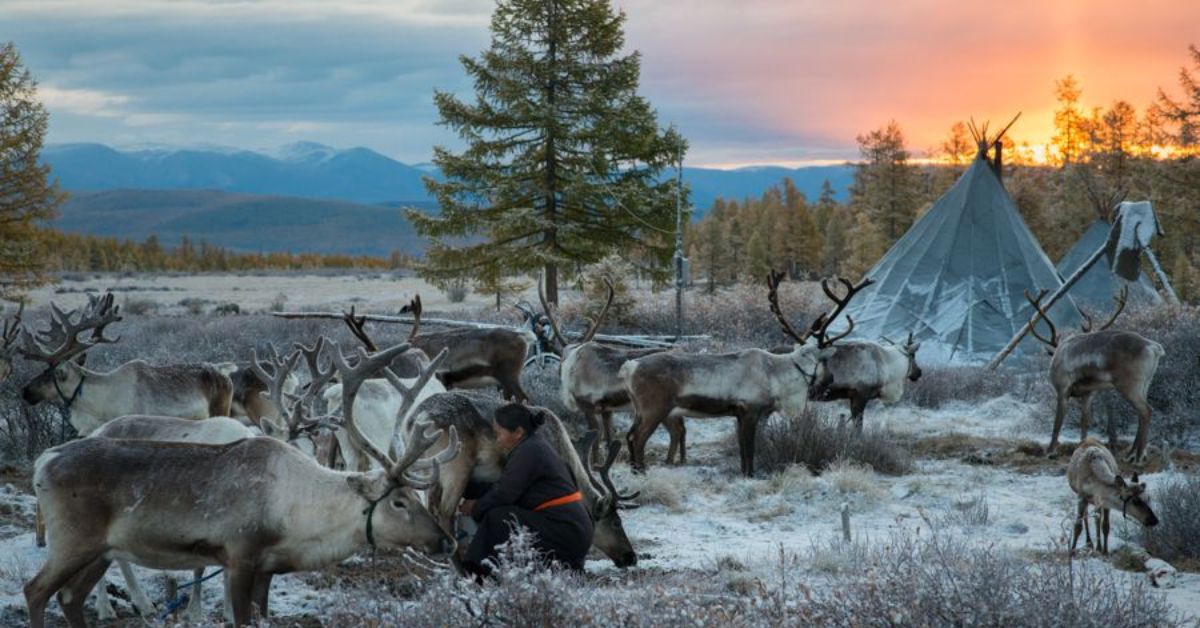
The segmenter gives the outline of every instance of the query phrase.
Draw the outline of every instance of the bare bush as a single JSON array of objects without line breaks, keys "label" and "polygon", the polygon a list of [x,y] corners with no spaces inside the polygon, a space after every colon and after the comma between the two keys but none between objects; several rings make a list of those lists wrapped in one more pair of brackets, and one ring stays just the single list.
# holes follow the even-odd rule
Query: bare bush
[{"label": "bare bush", "polygon": [[1095,626],[1147,626],[1170,625],[1178,621],[1164,597],[1152,593],[1142,579],[1132,583],[1100,566],[1071,562],[1061,550],[1033,561],[1007,553],[993,545],[975,546],[934,530],[924,535],[898,534],[866,553],[854,544],[845,544],[846,552],[856,562],[842,561],[857,568],[839,570],[842,577],[829,589],[816,594],[808,615],[818,623],[831,626]]},{"label": "bare bush", "polygon": [[1154,489],[1151,504],[1160,521],[1156,527],[1143,529],[1142,538],[1145,548],[1154,556],[1170,562],[1184,561],[1194,566],[1200,566],[1200,475],[1187,474],[1183,475],[1171,475]]},{"label": "bare bush", "polygon": [[906,382],[905,397],[918,407],[937,409],[953,402],[970,403],[1010,395],[1023,401],[1052,401],[1051,389],[1041,371],[1034,376],[1022,375],[1016,370],[1004,368],[993,371],[977,366],[924,367],[920,380],[913,382]]},{"label": "bare bush", "polygon": [[980,527],[988,525],[990,518],[990,507],[986,494],[980,494],[964,501],[955,501],[952,505],[952,509],[939,520],[940,525],[950,525],[966,527]]},{"label": "bare bush", "polygon": [[848,424],[832,425],[824,421],[815,405],[810,405],[801,416],[775,416],[759,428],[756,450],[756,465],[760,470],[770,473],[779,472],[794,464],[803,465],[814,473],[819,473],[838,461],[868,466],[876,472],[893,475],[908,473],[912,465],[910,455],[885,434],[877,431],[865,431],[860,435]]},{"label": "bare bush", "polygon": [[158,302],[151,299],[130,298],[125,299],[121,307],[121,311],[127,315],[140,316],[151,315],[157,313],[159,306]]}]

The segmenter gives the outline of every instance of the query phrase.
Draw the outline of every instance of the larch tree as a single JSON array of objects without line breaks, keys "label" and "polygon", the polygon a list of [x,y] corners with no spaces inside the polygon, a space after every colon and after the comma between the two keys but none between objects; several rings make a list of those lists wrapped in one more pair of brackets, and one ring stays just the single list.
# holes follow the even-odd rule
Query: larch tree
[{"label": "larch tree", "polygon": [[1054,125],[1055,133],[1051,139],[1051,147],[1060,164],[1066,167],[1080,159],[1087,142],[1086,119],[1080,104],[1082,91],[1072,74],[1055,82],[1055,95],[1060,107],[1054,111]]},{"label": "larch tree", "polygon": [[917,209],[921,202],[921,182],[916,167],[908,162],[910,154],[906,147],[902,130],[895,121],[891,121],[887,126],[856,137],[862,159],[855,167],[854,182],[851,188],[850,205],[856,209],[867,212],[868,216],[889,245],[900,237],[912,223]]},{"label": "larch tree", "polygon": [[657,271],[666,271],[673,250],[676,198],[675,180],[662,178],[663,170],[682,159],[687,143],[676,131],[660,129],[652,106],[638,94],[640,55],[623,53],[625,14],[606,0],[499,0],[491,21],[491,46],[477,57],[461,56],[461,64],[474,84],[473,103],[447,92],[434,93],[442,124],[454,130],[467,146],[460,152],[435,146],[433,158],[446,180],[425,179],[426,186],[439,203],[440,214],[408,213],[418,232],[432,239],[419,273],[441,283],[463,275],[483,276],[543,270],[548,300],[557,302],[559,266],[576,268],[597,262],[614,250],[657,261]]},{"label": "larch tree", "polygon": [[41,241],[38,226],[55,216],[56,209],[65,196],[50,178],[50,168],[39,160],[48,123],[48,112],[37,99],[36,83],[21,61],[20,55],[13,44],[9,42],[0,47],[0,298],[18,297],[25,289],[45,282],[46,250]]}]

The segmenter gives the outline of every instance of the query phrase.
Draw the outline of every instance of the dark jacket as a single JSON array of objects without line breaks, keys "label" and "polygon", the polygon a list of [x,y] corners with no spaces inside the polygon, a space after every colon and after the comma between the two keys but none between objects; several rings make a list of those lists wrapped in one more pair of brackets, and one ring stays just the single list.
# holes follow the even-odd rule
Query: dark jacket
[{"label": "dark jacket", "polygon": [[[566,464],[556,450],[537,431],[519,443],[509,454],[501,477],[484,496],[476,501],[471,516],[477,521],[482,521],[489,510],[499,506],[514,505],[531,511],[547,501],[563,497],[578,490],[575,480]],[[581,501],[571,504],[549,508],[539,512],[551,517],[560,518],[554,515],[576,515],[578,510],[586,516],[586,509]]]}]

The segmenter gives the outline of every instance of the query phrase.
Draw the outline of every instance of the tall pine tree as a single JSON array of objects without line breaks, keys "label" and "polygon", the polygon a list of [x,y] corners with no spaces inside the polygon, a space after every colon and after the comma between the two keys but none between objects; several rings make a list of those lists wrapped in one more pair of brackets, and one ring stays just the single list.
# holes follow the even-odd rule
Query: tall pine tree
[{"label": "tall pine tree", "polygon": [[[660,181],[662,170],[682,157],[687,144],[677,132],[660,130],[651,104],[637,94],[640,69],[639,53],[623,54],[625,15],[606,0],[499,0],[491,21],[492,45],[477,58],[462,56],[461,63],[474,83],[475,100],[472,104],[444,91],[434,94],[442,124],[454,129],[468,146],[460,153],[436,146],[434,160],[446,181],[425,180],[440,206],[440,215],[408,212],[417,230],[433,240],[419,271],[428,278],[443,282],[458,276],[544,270],[548,299],[557,302],[558,266],[576,267],[596,262],[612,251],[640,252],[665,270],[671,254],[675,224],[676,189],[673,180]],[[488,237],[482,242],[462,243],[480,235]]]},{"label": "tall pine tree", "polygon": [[36,83],[23,65],[14,44],[8,43],[0,47],[0,297],[10,298],[43,281],[47,250],[42,244],[37,228],[39,223],[51,219],[64,197],[57,185],[49,180],[49,167],[41,163],[39,157],[48,123],[48,112],[36,98]]}]

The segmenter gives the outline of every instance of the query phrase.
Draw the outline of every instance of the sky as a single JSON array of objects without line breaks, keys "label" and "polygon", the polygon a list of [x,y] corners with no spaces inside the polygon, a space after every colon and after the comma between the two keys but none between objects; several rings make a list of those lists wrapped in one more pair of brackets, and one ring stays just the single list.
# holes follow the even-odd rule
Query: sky
[{"label": "sky", "polygon": [[[917,155],[937,145],[954,122],[972,117],[1001,126],[1019,111],[1024,113],[1009,136],[1037,145],[1051,137],[1054,81],[1072,73],[1082,85],[1084,104],[1105,107],[1122,98],[1143,110],[1161,87],[1176,95],[1179,69],[1188,63],[1188,44],[1200,44],[1200,0],[900,0],[612,0],[626,15],[626,48],[642,53],[641,93],[656,107],[661,125],[674,123],[691,142],[688,165],[726,167],[756,164],[798,165],[853,160],[857,155],[855,136],[897,120]],[[468,95],[472,88],[457,59],[486,49],[494,0],[0,0],[0,41],[13,40],[40,85],[39,95],[52,114],[48,143],[99,142],[117,146],[209,144],[259,150],[299,141],[314,141],[341,148],[365,146],[410,164],[430,160],[433,145],[458,146],[456,135],[438,124],[432,97],[434,88]]]}]

